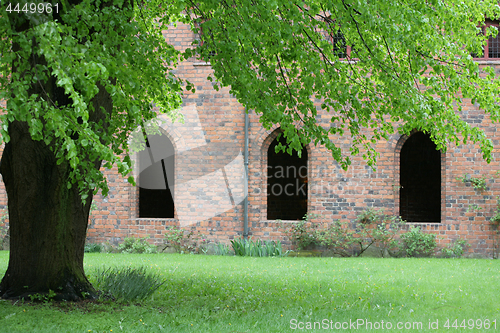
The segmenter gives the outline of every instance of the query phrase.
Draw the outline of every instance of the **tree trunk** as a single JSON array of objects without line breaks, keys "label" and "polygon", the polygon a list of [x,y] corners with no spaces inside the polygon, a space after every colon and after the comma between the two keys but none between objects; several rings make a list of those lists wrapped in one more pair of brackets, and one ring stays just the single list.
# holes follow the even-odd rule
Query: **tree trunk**
[{"label": "tree trunk", "polygon": [[83,266],[84,247],[92,194],[91,192],[87,201],[83,206],[76,184],[71,189],[67,189],[69,166],[67,162],[57,165],[55,155],[43,141],[32,141],[27,124],[15,121],[9,125],[10,140],[6,145],[1,161],[0,170],[7,190],[11,237],[9,262],[7,271],[0,285],[0,296],[4,298],[25,298],[30,295],[47,293],[51,290],[57,294],[56,299],[75,300],[95,296],[95,291],[85,276]]},{"label": "tree trunk", "polygon": [[[55,293],[55,300],[78,300],[96,297],[96,292],[86,277],[83,269],[84,247],[92,196],[92,191],[88,192],[87,202],[83,204],[76,183],[68,190],[68,181],[71,168],[67,160],[58,165],[54,152],[43,141],[34,141],[30,135],[28,123],[17,121],[10,122],[8,129],[10,140],[6,145],[0,163],[0,171],[7,190],[10,234],[10,253],[7,271],[0,284],[0,297],[10,299],[29,298],[29,295]],[[89,125],[103,134],[108,132],[109,120],[113,110],[112,98],[101,83],[97,83],[98,92],[92,99],[93,108],[89,113]],[[72,105],[73,101],[65,92],[64,88],[57,86],[55,77],[49,72],[45,73],[46,80],[33,83],[28,92],[45,98],[60,106]],[[15,13],[10,13],[9,18],[18,34],[29,28],[31,23]],[[31,68],[36,68],[36,64],[46,64],[45,59],[34,52],[28,59],[31,63]],[[102,160],[92,160],[93,166],[99,171]],[[111,0],[100,3],[101,8],[114,4]],[[78,146],[78,133],[72,132],[71,136]],[[60,14],[54,14],[54,18],[64,25]],[[69,5],[77,5],[81,0],[70,0]],[[13,43],[13,51],[19,50],[20,44]],[[125,1],[125,7],[131,7],[131,3]],[[12,69],[15,73],[17,69],[14,63]],[[105,142],[101,135],[102,144],[110,144]],[[80,155],[80,160],[87,158]]]}]

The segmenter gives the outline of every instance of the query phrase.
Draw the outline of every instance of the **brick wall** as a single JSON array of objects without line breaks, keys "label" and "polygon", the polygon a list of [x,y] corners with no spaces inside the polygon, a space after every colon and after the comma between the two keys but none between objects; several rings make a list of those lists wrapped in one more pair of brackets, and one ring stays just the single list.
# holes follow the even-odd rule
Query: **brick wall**
[{"label": "brick wall", "polygon": [[[173,189],[175,204],[174,218],[139,218],[139,189],[120,177],[116,169],[103,170],[109,182],[109,196],[105,199],[99,194],[95,196],[96,209],[92,212],[88,235],[89,241],[118,243],[125,237],[150,237],[151,242],[158,244],[163,242],[165,232],[170,226],[177,225],[203,233],[210,240],[226,243],[243,234],[243,183],[248,180],[248,211],[250,236],[261,239],[279,239],[289,244],[277,220],[268,220],[268,149],[279,133],[279,128],[264,129],[259,122],[258,116],[250,111],[249,142],[249,173],[245,179],[243,165],[245,108],[224,88],[217,92],[206,78],[211,72],[210,64],[197,59],[190,59],[181,63],[175,72],[195,85],[197,92],[185,94],[182,110],[185,120],[184,124],[172,123],[165,114],[158,117],[162,120],[161,132],[172,144],[176,153],[174,171],[175,185]],[[500,157],[499,126],[473,104],[465,103],[462,117],[473,125],[484,129],[493,141],[495,148],[490,165],[483,160],[480,149],[474,145],[450,146],[447,151],[440,153],[440,223],[419,221],[408,224],[421,226],[424,231],[440,235],[439,244],[445,245],[460,237],[467,239],[471,245],[469,255],[492,257],[494,249],[494,232],[488,221],[496,207],[496,199],[500,194],[500,177],[496,174]],[[342,170],[325,148],[311,144],[305,147],[307,154],[307,212],[322,216],[312,222],[340,220],[353,222],[360,212],[368,208],[382,209],[386,214],[400,215],[401,183],[400,175],[401,151],[408,137],[393,133],[388,139],[377,142],[375,148],[379,154],[376,170],[371,170],[360,155],[352,157],[352,164],[347,171]],[[164,32],[164,37],[178,49],[187,48],[196,37],[185,25],[180,24]],[[483,191],[475,190],[470,183],[456,180],[467,173],[474,177],[484,176],[487,180],[487,188]],[[351,142],[349,137],[331,137],[341,148],[348,151]],[[330,115],[323,113],[318,117],[319,121],[329,126]],[[5,190],[0,183],[0,205],[6,205]],[[483,62],[481,66],[495,66],[500,71],[500,62]]]},{"label": "brick wall", "polygon": [[[206,77],[212,72],[209,64],[196,59],[190,59],[179,66],[175,73],[195,84],[196,93],[186,94],[182,111],[186,119],[185,126],[173,124],[164,118],[163,132],[172,142],[176,150],[175,177],[175,201],[176,213],[174,219],[138,219],[137,189],[122,181],[113,170],[107,172],[113,196],[105,199],[98,196],[96,200],[99,210],[93,215],[94,221],[89,231],[89,240],[100,242],[107,240],[115,241],[127,236],[150,236],[152,242],[161,243],[166,229],[173,224],[195,229],[206,235],[209,240],[227,243],[243,233],[242,176],[242,156],[244,148],[244,109],[226,89],[215,91]],[[500,177],[496,177],[500,150],[497,134],[498,126],[475,105],[466,103],[462,117],[474,126],[482,127],[494,141],[495,149],[490,165],[482,160],[479,148],[469,144],[458,147],[450,146],[447,151],[440,153],[439,223],[419,221],[418,213],[411,224],[421,226],[424,231],[440,235],[439,242],[443,246],[460,237],[467,239],[471,245],[469,255],[492,256],[494,249],[493,231],[488,221],[496,206],[496,197],[500,195]],[[379,154],[376,171],[368,167],[360,155],[353,157],[352,164],[347,171],[343,171],[324,147],[309,145],[305,147],[307,154],[307,183],[308,188],[307,211],[322,217],[312,222],[340,220],[353,222],[359,213],[368,208],[382,209],[387,214],[400,215],[400,162],[401,150],[408,137],[393,133],[388,140],[380,141],[374,146]],[[268,151],[280,128],[263,129],[256,114],[250,113],[249,140],[248,209],[250,237],[264,239],[279,239],[289,244],[277,220],[268,220]],[[180,25],[164,34],[168,41],[181,49],[189,46],[196,37],[186,26]],[[456,180],[467,173],[475,177],[483,176],[487,178],[487,189],[482,192],[476,191],[470,184]],[[331,138],[347,152],[350,144],[350,138]],[[319,118],[325,125],[329,123],[329,114],[322,114]],[[483,63],[486,67],[500,64],[494,63]],[[232,169],[227,167],[232,162]]]}]

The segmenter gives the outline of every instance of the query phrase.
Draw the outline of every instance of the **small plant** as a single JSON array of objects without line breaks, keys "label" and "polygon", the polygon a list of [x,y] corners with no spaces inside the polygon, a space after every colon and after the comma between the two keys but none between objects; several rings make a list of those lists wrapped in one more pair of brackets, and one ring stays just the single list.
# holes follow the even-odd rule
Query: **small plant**
[{"label": "small plant", "polygon": [[[344,257],[348,257],[353,255],[354,253],[353,245],[355,244],[356,240],[354,235],[354,231],[350,229],[347,222],[341,222],[337,220],[332,223],[327,227],[319,230],[317,230],[317,237],[319,244],[324,246],[330,250],[335,254]],[[360,238],[364,238],[364,235],[359,235]]]},{"label": "small plant", "polygon": [[124,239],[123,243],[118,246],[118,251],[125,253],[156,253],[156,246],[149,244],[147,240],[150,237],[144,238],[138,238],[128,237]]},{"label": "small plant", "polygon": [[145,267],[134,268],[132,267],[120,268],[97,269],[95,286],[103,292],[107,296],[111,296],[116,299],[126,301],[136,301],[144,299],[152,294],[166,282],[166,280],[161,281],[159,275],[154,273],[148,272]]},{"label": "small plant", "polygon": [[469,205],[466,211],[466,212],[473,211],[478,211],[482,209],[479,205],[475,204],[470,204],[472,205]]},{"label": "small plant", "polygon": [[207,242],[202,235],[195,235],[194,230],[188,231],[177,226],[173,226],[166,230],[165,237],[165,245],[164,249],[171,246],[179,253],[198,253],[202,244],[198,244],[198,242],[201,238],[201,243]]},{"label": "small plant", "polygon": [[442,250],[442,252],[445,257],[452,258],[460,258],[463,256],[464,252],[467,247],[470,247],[470,245],[465,239],[457,238],[453,243],[448,245],[447,247]]},{"label": "small plant", "polygon": [[0,250],[2,250],[4,246],[4,244],[7,242],[8,245],[8,237],[9,239],[8,231],[9,231],[8,227],[7,227],[0,225]]},{"label": "small plant", "polygon": [[29,297],[32,302],[42,302],[47,303],[52,301],[57,294],[52,290],[50,288],[48,293],[40,293],[30,294]]},{"label": "small plant", "polygon": [[5,224],[6,222],[9,218],[8,208],[6,207],[2,209],[0,209],[0,224]]},{"label": "small plant", "polygon": [[477,177],[471,177],[467,174],[466,174],[462,177],[457,177],[457,181],[458,180],[464,183],[464,184],[471,183],[474,189],[481,192],[485,190],[486,190],[486,180],[484,177],[480,177],[476,178]]},{"label": "small plant", "polygon": [[257,257],[276,256],[282,257],[287,255],[289,251],[283,252],[282,246],[280,241],[267,241],[263,242],[258,240],[253,242],[250,237],[250,239],[246,240],[241,237],[237,239],[231,240],[231,242],[235,255],[242,256],[253,256]]},{"label": "small plant", "polygon": [[3,249],[5,243],[7,243],[8,245],[9,239],[9,228],[6,222],[9,218],[8,209],[4,208],[0,210],[0,250]]},{"label": "small plant", "polygon": [[419,227],[413,227],[413,225],[409,231],[401,235],[404,245],[406,254],[410,257],[427,257],[431,256],[434,252],[437,245],[436,239],[436,235],[423,233]]},{"label": "small plant", "polygon": [[492,229],[495,230],[497,235],[493,237],[493,240],[494,244],[493,244],[495,251],[494,249],[493,256],[494,258],[498,258],[498,252],[497,254],[498,248],[498,235],[499,231],[498,231],[500,223],[500,197],[497,197],[497,206],[493,216],[491,217],[490,222],[492,226]]},{"label": "small plant", "polygon": [[493,216],[491,218],[491,223],[496,224],[498,226],[500,223],[500,197],[497,197],[497,206]]},{"label": "small plant", "polygon": [[405,223],[400,216],[391,216],[393,217],[384,216],[382,222],[378,223],[376,228],[374,228],[371,234],[375,241],[375,244],[378,248],[382,257],[389,255],[392,257],[400,257],[403,253],[403,249],[402,243],[398,236],[400,230]]},{"label": "small plant", "polygon": [[285,230],[285,233],[296,246],[298,250],[302,250],[313,244],[318,244],[319,242],[317,238],[317,225],[310,222],[310,219],[314,218],[319,216],[316,214],[306,214],[300,222],[288,224],[285,226],[282,222],[282,226]]},{"label": "small plant", "polygon": [[368,224],[376,222],[380,217],[381,213],[381,211],[380,210],[376,210],[372,208],[368,208],[362,212],[358,215],[357,220],[358,222]]},{"label": "small plant", "polygon": [[241,238],[237,239],[231,240],[231,244],[235,255],[240,256],[251,256],[254,251],[255,243],[250,240],[251,238],[248,241],[243,239],[244,238]]},{"label": "small plant", "polygon": [[209,250],[208,251],[209,241],[207,239],[203,238],[202,238],[199,243],[197,250],[198,250],[198,253],[202,252],[203,254],[207,254]]},{"label": "small plant", "polygon": [[93,243],[86,243],[84,247],[84,252],[87,253],[98,253],[102,252],[103,248],[101,244]]},{"label": "small plant", "polygon": [[227,256],[232,254],[230,249],[228,245],[218,242],[215,249],[215,253],[216,255]]},{"label": "small plant", "polygon": [[[185,230],[181,229],[177,226],[174,226],[167,230],[164,237],[165,237],[166,247],[168,246],[172,246],[176,249],[177,253],[181,251],[182,245],[184,238]],[[187,238],[189,238],[191,234],[188,234]]]},{"label": "small plant", "polygon": [[116,253],[120,252],[117,247],[116,247],[108,241],[104,242],[106,243],[101,243],[101,252],[106,253]]}]

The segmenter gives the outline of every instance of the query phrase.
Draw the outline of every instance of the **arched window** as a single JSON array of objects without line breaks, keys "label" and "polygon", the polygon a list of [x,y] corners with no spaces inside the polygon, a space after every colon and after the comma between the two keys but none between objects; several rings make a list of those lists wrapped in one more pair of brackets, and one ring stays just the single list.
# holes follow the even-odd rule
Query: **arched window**
[{"label": "arched window", "polygon": [[145,150],[139,152],[138,156],[140,172],[138,179],[139,193],[139,217],[144,218],[174,218],[174,179],[175,151],[172,142],[164,135],[149,135],[147,141]]},{"label": "arched window", "polygon": [[421,132],[417,132],[408,138],[401,149],[400,158],[400,214],[402,218],[408,222],[441,222],[441,153],[436,149],[436,145],[432,141],[428,135]]},{"label": "arched window", "polygon": [[267,220],[274,220],[278,219],[285,220],[301,220],[307,212],[307,204],[308,200],[307,189],[308,175],[307,162],[308,156],[307,151],[304,147],[301,152],[301,156],[299,159],[297,151],[293,151],[292,155],[285,152],[275,152],[275,148],[280,141],[282,145],[286,146],[286,140],[282,135],[280,140],[275,139],[271,144],[268,150],[267,203]]}]

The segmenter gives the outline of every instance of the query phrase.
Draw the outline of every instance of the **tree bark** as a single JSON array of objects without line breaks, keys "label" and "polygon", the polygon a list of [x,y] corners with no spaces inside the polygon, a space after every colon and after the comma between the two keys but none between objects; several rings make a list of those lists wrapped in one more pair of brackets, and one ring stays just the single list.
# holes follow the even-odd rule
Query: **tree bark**
[{"label": "tree bark", "polygon": [[9,125],[10,140],[6,145],[1,161],[0,169],[7,191],[11,239],[8,269],[0,285],[0,295],[4,298],[25,298],[35,293],[44,294],[51,290],[57,294],[56,299],[77,300],[88,297],[95,297],[95,291],[85,276],[83,266],[84,247],[92,193],[84,206],[75,184],[71,189],[67,188],[69,168],[68,162],[57,165],[55,155],[44,142],[32,140],[26,123],[15,121]]}]

